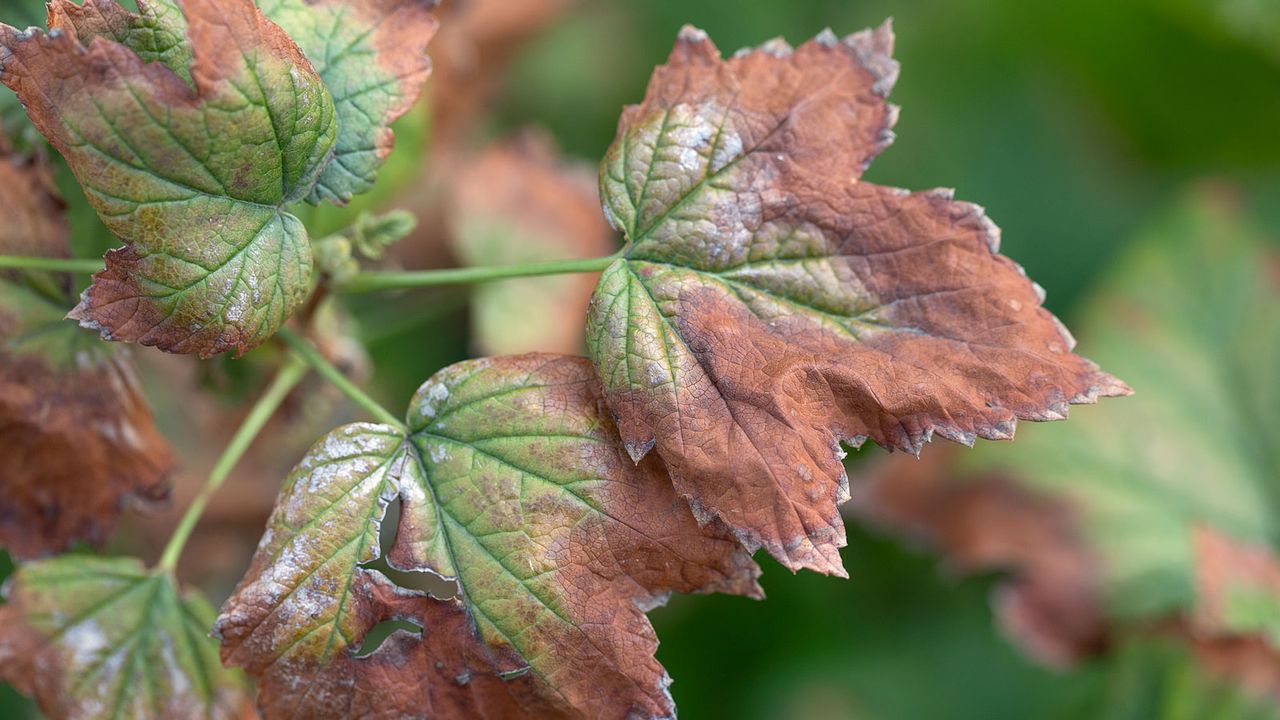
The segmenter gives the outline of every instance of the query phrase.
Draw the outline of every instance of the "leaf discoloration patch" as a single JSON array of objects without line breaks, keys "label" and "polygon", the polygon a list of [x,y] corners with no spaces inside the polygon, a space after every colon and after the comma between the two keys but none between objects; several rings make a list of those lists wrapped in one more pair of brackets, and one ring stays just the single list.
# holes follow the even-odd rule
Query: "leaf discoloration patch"
[{"label": "leaf discoloration patch", "polygon": [[295,39],[333,95],[339,125],[332,159],[307,197],[310,202],[328,201],[344,205],[352,196],[371,190],[378,171],[395,143],[390,124],[406,113],[415,102],[432,66],[424,51],[437,29],[435,10],[439,0],[259,0],[260,9]]},{"label": "leaf discoloration patch", "polygon": [[170,577],[146,572],[137,560],[69,555],[23,566],[5,588],[6,605],[0,607],[0,677],[33,697],[47,716],[90,719],[161,717],[177,720],[228,720],[241,716],[246,700],[241,677],[218,664],[215,645],[206,635],[214,611],[198,593],[178,591]]},{"label": "leaf discoloration patch", "polygon": [[701,519],[721,518],[751,550],[762,546],[787,566],[844,575],[838,554],[845,534],[836,506],[848,498],[840,441],[857,446],[866,439],[914,453],[935,434],[962,443],[1011,437],[1016,421],[1062,419],[1068,405],[1129,392],[1126,386],[1071,352],[1074,340],[1041,305],[1041,292],[1012,261],[997,254],[998,230],[977,206],[953,200],[950,191],[909,192],[860,182],[863,169],[891,140],[897,109],[884,101],[897,76],[888,24],[840,40],[828,32],[794,50],[779,40],[724,60],[702,32],[685,28],[668,63],[655,71],[644,103],[627,109],[600,173],[606,215],[628,238],[627,254],[604,273],[589,314],[588,343],[625,443],[635,458],[655,447]]},{"label": "leaf discoloration patch", "polygon": [[[315,447],[289,479],[252,568],[217,622],[226,660],[259,676],[264,711],[269,717],[303,708],[325,718],[372,712],[365,704],[393,666],[436,677],[443,668],[467,681],[382,690],[407,697],[393,701],[410,718],[476,710],[480,703],[512,701],[508,713],[526,715],[667,717],[675,711],[666,690],[669,679],[652,655],[658,643],[644,613],[673,592],[723,591],[758,596],[757,569],[720,524],[701,527],[673,491],[656,456],[637,466],[627,458],[611,422],[599,412],[603,398],[587,361],[548,354],[460,362],[429,379],[410,403],[408,437],[387,426],[357,425],[339,429]],[[394,588],[382,575],[360,566],[379,556],[378,531],[386,505],[396,497],[402,502],[401,521],[387,559],[398,570],[429,572],[458,581],[459,598],[444,601]],[[366,658],[351,657],[367,630],[387,617],[411,618],[425,629],[420,643],[402,634]],[[327,678],[301,693],[288,680],[297,676]]]},{"label": "leaf discoloration patch", "polygon": [[107,269],[99,273],[71,316],[108,337],[206,357],[230,350],[242,352],[261,343],[279,328],[308,292],[311,258],[306,231],[283,207],[307,196],[331,156],[336,130],[333,101],[309,63],[285,33],[262,16],[250,0],[188,0],[182,4],[192,58],[190,84],[162,64],[145,62],[133,49],[98,35],[82,46],[74,29],[56,26],[72,16],[59,0],[49,18],[56,24],[48,33],[0,27],[0,78],[18,93],[35,125],[65,157],[104,223],[128,244],[107,254]]}]

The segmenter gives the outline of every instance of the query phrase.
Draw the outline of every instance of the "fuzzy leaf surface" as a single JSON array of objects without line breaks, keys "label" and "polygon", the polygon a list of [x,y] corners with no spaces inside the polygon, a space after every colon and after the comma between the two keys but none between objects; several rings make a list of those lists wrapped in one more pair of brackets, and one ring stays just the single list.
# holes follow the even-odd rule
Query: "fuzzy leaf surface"
[{"label": "fuzzy leaf surface", "polygon": [[150,574],[134,559],[69,555],[23,566],[6,587],[6,605],[0,606],[0,677],[33,697],[47,716],[90,720],[113,718],[171,718],[175,720],[219,720],[241,717],[243,687],[238,676],[219,665],[216,644],[207,637],[214,610],[197,592],[181,592],[167,576]]},{"label": "fuzzy leaf surface", "polygon": [[148,63],[129,47],[99,35],[82,45],[73,24],[56,24],[73,15],[69,0],[57,0],[49,16],[55,24],[49,33],[0,27],[0,78],[21,97],[34,124],[63,154],[101,218],[127,245],[106,255],[107,268],[98,274],[71,316],[108,337],[206,357],[229,350],[243,352],[271,336],[307,294],[312,258],[304,227],[284,206],[307,197],[332,153],[336,129],[333,102],[318,75],[285,33],[263,17],[250,0],[187,0],[184,4],[192,86],[162,63]]},{"label": "fuzzy leaf surface", "polygon": [[334,156],[307,198],[312,202],[324,200],[344,205],[352,196],[370,190],[395,141],[390,124],[406,113],[415,102],[432,68],[424,50],[438,27],[434,12],[439,0],[259,0],[262,11],[285,30],[300,45],[333,96],[338,125]]},{"label": "fuzzy leaf surface", "polygon": [[700,518],[725,520],[749,548],[763,547],[787,566],[844,575],[838,552],[846,540],[837,505],[849,498],[840,441],[857,446],[867,438],[887,447],[916,452],[934,433],[958,442],[1011,437],[1017,419],[1061,419],[1069,404],[1127,392],[1123,385],[1071,351],[1074,341],[1041,304],[1042,294],[1015,263],[997,254],[998,230],[976,205],[954,201],[950,190],[913,193],[858,181],[863,169],[891,140],[897,109],[884,100],[897,77],[889,24],[841,39],[828,32],[794,50],[779,39],[726,60],[700,30],[684,29],[668,62],[654,72],[643,104],[627,108],[601,170],[602,196],[608,218],[628,237],[626,256],[604,272],[590,311],[588,343],[625,443],[635,459],[656,448]]},{"label": "fuzzy leaf surface", "polygon": [[[723,591],[758,596],[757,568],[722,526],[701,527],[670,485],[656,456],[637,466],[628,459],[607,416],[602,414],[599,387],[588,361],[563,356],[528,355],[464,362],[441,371],[421,388],[410,404],[408,437],[389,426],[358,424],[338,429],[316,445],[289,477],[249,573],[223,610],[217,624],[225,662],[247,668],[259,681],[262,709],[268,718],[305,714],[311,717],[670,717],[673,713],[666,674],[653,656],[658,641],[644,613],[673,592]],[[458,596],[443,600],[398,587],[366,565],[380,556],[379,531],[387,504],[401,500],[400,520],[386,560],[398,570],[430,573],[457,581]],[[387,618],[409,619],[423,628],[421,639],[401,630],[366,658],[354,656],[368,630]]]}]

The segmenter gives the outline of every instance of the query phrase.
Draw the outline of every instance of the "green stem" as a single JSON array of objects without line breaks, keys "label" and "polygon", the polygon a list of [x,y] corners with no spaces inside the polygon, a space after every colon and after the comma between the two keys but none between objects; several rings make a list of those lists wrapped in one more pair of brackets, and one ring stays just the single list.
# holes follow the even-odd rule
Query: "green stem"
[{"label": "green stem", "polygon": [[160,571],[173,573],[183,549],[212,496],[221,486],[257,436],[282,403],[288,394],[306,374],[308,365],[295,358],[289,358],[264,394],[253,407],[232,439],[215,464],[204,487],[183,516],[164,550],[157,567]]},{"label": "green stem", "polygon": [[287,344],[296,356],[331,383],[348,398],[366,411],[380,422],[391,426],[404,433],[408,432],[406,425],[376,401],[355,385],[339,370],[327,361],[306,339],[286,327],[277,332],[277,337]]},{"label": "green stem", "polygon": [[622,255],[619,253],[608,257],[503,266],[458,268],[452,269],[398,272],[363,272],[334,289],[339,292],[348,294],[439,285],[480,283],[503,279],[574,273],[601,272]]},{"label": "green stem", "polygon": [[94,273],[103,269],[103,261],[99,259],[56,258],[0,255],[0,268],[58,271],[73,273]]}]

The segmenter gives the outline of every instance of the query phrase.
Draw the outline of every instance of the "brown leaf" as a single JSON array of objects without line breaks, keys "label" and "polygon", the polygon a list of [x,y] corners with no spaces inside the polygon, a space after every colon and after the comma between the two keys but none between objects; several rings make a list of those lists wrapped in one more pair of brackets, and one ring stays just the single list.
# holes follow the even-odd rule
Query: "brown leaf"
[{"label": "brown leaf", "polygon": [[[217,625],[225,660],[257,676],[266,717],[668,717],[674,714],[666,673],[653,655],[658,642],[644,612],[663,603],[669,593],[722,591],[758,597],[757,568],[720,524],[701,527],[673,491],[656,456],[636,465],[628,460],[606,415],[594,373],[582,358],[537,354],[462,362],[435,374],[411,401],[407,434],[391,426],[358,424],[338,429],[316,445],[290,476],[247,577],[224,608]],[[455,599],[438,599],[395,587],[367,564],[380,557],[379,530],[387,506],[398,497],[403,508],[387,560],[392,568],[457,580],[459,591]],[[365,658],[355,654],[373,626],[388,618],[410,619],[424,629],[421,640],[403,632]]]},{"label": "brown leaf", "polygon": [[837,550],[846,542],[837,506],[849,497],[840,441],[859,446],[865,439],[914,453],[935,434],[960,443],[1012,437],[1016,421],[1064,419],[1068,405],[1129,392],[1125,385],[1072,352],[1073,338],[1041,305],[1042,293],[1015,263],[997,253],[999,231],[976,205],[954,201],[948,189],[914,193],[858,181],[866,165],[890,142],[897,111],[885,99],[897,76],[890,26],[840,39],[828,32],[794,50],[779,39],[725,61],[702,31],[683,29],[668,63],[655,71],[643,104],[627,108],[600,174],[606,213],[629,240],[624,257],[604,272],[591,309],[587,341],[628,449],[638,459],[654,447],[670,467],[676,485],[702,519],[721,518],[749,548],[764,547],[786,566],[845,575]]},{"label": "brown leaf", "polygon": [[[129,361],[100,347],[96,338],[61,320],[61,309],[0,280],[0,492],[5,499],[0,508],[0,545],[22,559],[67,550],[74,542],[104,543],[126,504],[147,508],[166,501],[175,464],[164,438],[157,432]],[[44,323],[38,322],[37,304],[44,306]]]},{"label": "brown leaf", "polygon": [[[0,496],[0,545],[22,559],[67,549],[78,540],[100,545],[113,529],[123,506],[131,502],[147,506],[166,499],[174,461],[163,438],[156,431],[128,359],[98,346],[93,337],[61,319],[66,308],[50,301],[67,293],[67,281],[33,273],[23,274],[31,289],[16,283],[19,273],[0,273]],[[67,225],[47,161],[39,155],[25,156],[0,151],[0,206],[5,209],[4,223],[0,223],[0,254],[69,257]]]},{"label": "brown leaf", "polygon": [[1208,638],[1192,633],[1182,636],[1187,639],[1197,660],[1213,674],[1236,682],[1247,691],[1258,697],[1271,698],[1273,702],[1280,703],[1280,653],[1262,637],[1226,637]]},{"label": "brown leaf", "polygon": [[[590,168],[559,160],[553,141],[544,133],[527,131],[510,141],[493,146],[465,165],[456,178],[451,219],[452,245],[462,264],[471,266],[527,263],[605,256],[615,249],[614,235],[599,212],[598,195]],[[473,342],[480,354],[496,355],[535,351],[580,354],[583,348],[586,307],[600,275],[585,273],[551,277],[522,279],[478,286],[473,292]]]}]

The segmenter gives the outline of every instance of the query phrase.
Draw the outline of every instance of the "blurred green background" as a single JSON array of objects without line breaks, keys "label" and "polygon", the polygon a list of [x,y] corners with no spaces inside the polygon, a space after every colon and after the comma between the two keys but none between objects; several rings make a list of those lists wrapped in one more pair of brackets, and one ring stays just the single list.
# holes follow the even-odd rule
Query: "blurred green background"
[{"label": "blurred green background", "polygon": [[[1225,181],[1238,190],[1272,235],[1280,235],[1280,2],[1273,0],[1085,0],[1069,3],[1016,0],[585,0],[518,51],[487,131],[494,135],[531,123],[548,127],[566,153],[594,162],[611,142],[621,106],[641,99],[650,70],[665,59],[680,26],[688,22],[706,30],[725,53],[781,35],[796,45],[829,25],[841,35],[894,18],[901,75],[891,99],[902,107],[896,143],[871,166],[867,180],[914,189],[955,187],[959,198],[983,205],[1003,230],[1003,249],[1048,290],[1047,306],[1068,320],[1082,295],[1135,231],[1204,178]],[[672,690],[684,718],[871,718],[887,720],[1064,718],[1244,717],[1228,697],[1187,701],[1185,659],[1177,648],[1145,644],[1122,647],[1115,657],[1069,671],[1049,671],[1025,660],[996,630],[990,613],[991,578],[949,579],[929,554],[851,525],[845,560],[851,580],[790,574],[764,557],[766,603],[723,597],[678,598],[652,615],[662,641],[658,656],[675,679]],[[395,408],[436,368],[468,355],[466,311],[437,314],[432,322],[397,326],[373,304],[356,307],[373,344],[375,394]],[[0,688],[0,718],[17,717],[27,711],[10,691]]]}]

